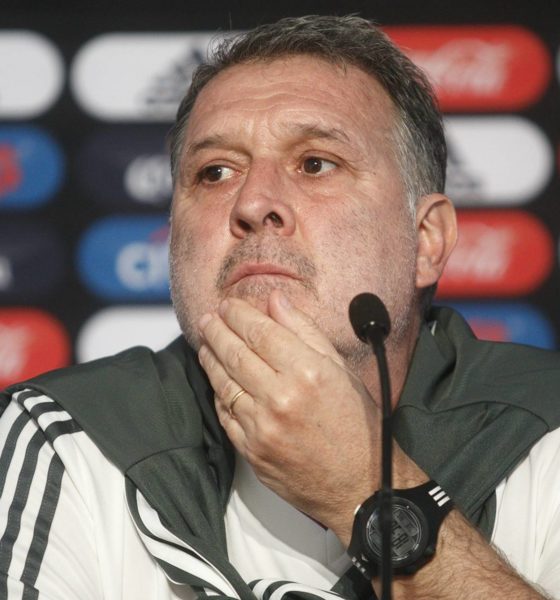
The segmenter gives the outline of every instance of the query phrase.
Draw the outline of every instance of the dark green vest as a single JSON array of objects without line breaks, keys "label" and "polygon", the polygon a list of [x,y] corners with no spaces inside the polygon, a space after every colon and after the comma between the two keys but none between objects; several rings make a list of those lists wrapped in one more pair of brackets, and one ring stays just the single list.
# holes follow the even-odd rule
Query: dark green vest
[{"label": "dark green vest", "polygon": [[[223,518],[233,476],[234,452],[218,421],[213,406],[213,393],[195,355],[181,338],[156,354],[145,348],[133,348],[115,356],[49,373],[8,389],[1,400],[6,405],[12,392],[29,386],[46,394],[67,410],[99,447],[158,512],[165,526],[213,560],[245,597],[249,597],[246,585],[228,561]],[[430,316],[437,323],[433,334],[426,324],[421,331],[404,390],[394,416],[394,435],[406,453],[448,492],[467,517],[490,537],[494,518],[494,490],[546,432],[560,426],[560,354],[516,345],[477,341],[464,321],[450,309],[436,309]],[[334,587],[345,594],[353,584],[345,577]]]}]

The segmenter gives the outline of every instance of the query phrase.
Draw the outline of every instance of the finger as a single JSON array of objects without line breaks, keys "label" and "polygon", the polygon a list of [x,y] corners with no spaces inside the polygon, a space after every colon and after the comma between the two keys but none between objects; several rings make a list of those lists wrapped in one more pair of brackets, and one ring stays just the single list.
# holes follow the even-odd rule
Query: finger
[{"label": "finger", "polygon": [[270,366],[273,372],[280,373],[292,372],[300,365],[313,362],[317,359],[317,351],[309,345],[295,333],[269,316],[263,313],[246,302],[236,298],[230,298],[221,304],[219,312],[226,325],[239,336],[254,353]]},{"label": "finger", "polygon": [[277,322],[285,327],[316,351],[331,357],[340,364],[343,364],[343,360],[333,346],[330,340],[316,324],[310,316],[293,305],[281,290],[273,290],[269,299],[269,312],[271,317]]},{"label": "finger", "polygon": [[207,346],[203,344],[200,348],[198,353],[200,363],[207,375],[211,385],[214,390],[216,404],[223,412],[230,413],[232,402],[238,403],[241,398],[239,391],[245,391],[244,397],[245,403],[253,404],[254,400],[250,393],[241,385],[238,382],[231,378],[212,350]]},{"label": "finger", "polygon": [[[276,373],[260,356],[250,349],[244,340],[221,319],[220,315],[209,315],[200,320],[200,331],[203,342],[212,352],[217,361],[229,379],[234,380],[240,386],[245,389],[255,398],[266,400],[266,391],[272,388],[277,377]],[[230,384],[224,382],[219,371],[216,371],[217,380],[215,390],[219,395],[223,396],[223,386]],[[268,381],[268,386],[264,384]]]},{"label": "finger", "polygon": [[225,407],[223,402],[215,395],[215,405],[218,418],[228,437],[236,449],[241,455],[246,457],[247,436],[240,420]]}]

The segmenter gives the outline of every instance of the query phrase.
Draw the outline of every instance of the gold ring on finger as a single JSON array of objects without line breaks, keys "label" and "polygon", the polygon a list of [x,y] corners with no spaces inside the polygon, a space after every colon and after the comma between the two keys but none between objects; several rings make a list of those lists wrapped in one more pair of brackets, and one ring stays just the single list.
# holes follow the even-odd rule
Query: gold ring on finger
[{"label": "gold ring on finger", "polygon": [[229,404],[228,409],[229,414],[231,418],[235,418],[235,416],[233,412],[234,406],[235,404],[238,400],[243,394],[247,393],[245,389],[242,388],[236,393]]}]

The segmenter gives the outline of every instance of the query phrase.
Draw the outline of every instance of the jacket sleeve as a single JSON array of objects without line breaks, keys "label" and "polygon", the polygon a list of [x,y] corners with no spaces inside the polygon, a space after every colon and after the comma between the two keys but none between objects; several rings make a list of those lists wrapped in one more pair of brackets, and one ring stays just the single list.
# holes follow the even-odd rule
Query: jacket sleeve
[{"label": "jacket sleeve", "polygon": [[59,454],[55,451],[57,437],[77,429],[52,401],[35,393],[21,392],[15,395],[0,419],[0,598],[55,600],[93,600],[101,597],[92,523],[79,489],[68,475]]}]

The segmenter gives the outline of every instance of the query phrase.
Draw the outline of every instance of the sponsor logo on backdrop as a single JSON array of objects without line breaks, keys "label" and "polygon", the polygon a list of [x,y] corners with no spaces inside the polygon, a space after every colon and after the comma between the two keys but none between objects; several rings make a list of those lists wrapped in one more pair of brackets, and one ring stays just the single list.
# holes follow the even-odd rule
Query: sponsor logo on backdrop
[{"label": "sponsor logo on backdrop", "polygon": [[78,249],[78,267],[81,278],[92,292],[103,298],[112,300],[169,301],[168,264],[168,223],[166,217],[137,217],[111,217],[95,222],[83,236]]},{"label": "sponsor logo on backdrop", "polygon": [[438,288],[438,296],[443,297],[492,297],[517,296],[530,293],[539,287],[550,274],[554,260],[553,243],[549,232],[541,221],[529,213],[514,210],[458,212],[459,234],[458,243],[449,260]]},{"label": "sponsor logo on backdrop", "polygon": [[458,206],[523,204],[532,200],[541,193],[550,180],[554,170],[554,155],[552,147],[542,130],[526,118],[511,116],[490,117],[450,117],[444,122],[449,151],[446,191]]},{"label": "sponsor logo on backdrop", "polygon": [[83,362],[119,352],[129,347],[137,345],[147,346],[156,351],[166,346],[181,333],[172,306],[120,306],[107,308],[96,313],[86,321],[78,335],[76,346],[77,361]]},{"label": "sponsor logo on backdrop", "polygon": [[165,139],[168,128],[160,125],[139,125],[108,128],[98,132],[89,138],[81,149],[76,161],[78,180],[85,194],[89,195],[94,201],[108,205],[112,208],[125,208],[129,206],[153,208],[166,208],[170,202],[172,189],[169,159],[165,147]]},{"label": "sponsor logo on backdrop", "polygon": [[35,301],[54,291],[62,278],[65,267],[65,261],[64,250],[60,239],[51,227],[44,223],[23,222],[16,225],[0,221],[0,301]]},{"label": "sponsor logo on backdrop", "polygon": [[77,101],[85,111],[98,118],[113,121],[173,121],[180,101],[190,83],[192,72],[206,57],[208,49],[221,40],[215,33],[189,33],[181,34],[161,33],[114,33],[102,35],[89,41],[79,50],[71,67],[71,87]]},{"label": "sponsor logo on backdrop", "polygon": [[134,159],[126,168],[124,180],[127,194],[142,203],[149,204],[159,204],[168,202],[172,194],[172,183],[169,158],[166,154],[159,154],[155,155],[141,155]]},{"label": "sponsor logo on backdrop", "polygon": [[0,308],[0,387],[4,387],[10,384],[68,364],[70,355],[70,345],[67,333],[61,323],[50,314],[36,309],[24,308]]},{"label": "sponsor logo on backdrop", "polygon": [[555,348],[555,340],[554,329],[548,319],[536,307],[523,303],[505,303],[445,303],[460,312],[467,321],[479,339],[527,344],[543,348],[551,349]]},{"label": "sponsor logo on backdrop", "polygon": [[0,130],[0,209],[19,210],[31,209],[50,200],[60,187],[64,173],[64,160],[62,152],[59,146],[49,134],[35,126],[2,126]]},{"label": "sponsor logo on backdrop", "polygon": [[24,30],[2,30],[0,36],[0,119],[26,119],[36,117],[48,110],[54,103],[60,94],[64,80],[64,64],[58,49],[44,36],[32,31]]},{"label": "sponsor logo on backdrop", "polygon": [[401,46],[414,62],[426,71],[435,88],[442,109],[446,111],[514,111],[524,109],[540,99],[551,80],[551,58],[544,43],[532,32],[522,27],[506,25],[487,26],[427,26],[389,27],[385,29],[392,39]]},{"label": "sponsor logo on backdrop", "polygon": [[4,197],[13,192],[20,186],[23,176],[15,146],[0,142],[0,198]]}]

